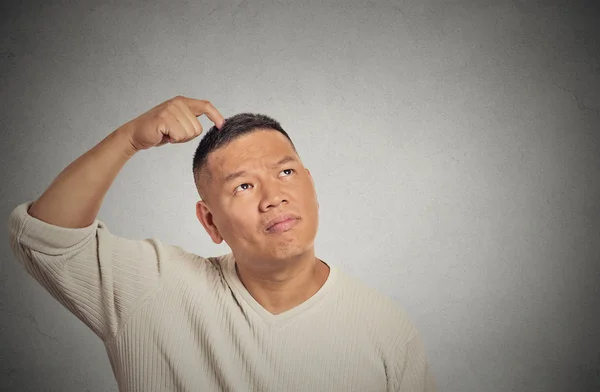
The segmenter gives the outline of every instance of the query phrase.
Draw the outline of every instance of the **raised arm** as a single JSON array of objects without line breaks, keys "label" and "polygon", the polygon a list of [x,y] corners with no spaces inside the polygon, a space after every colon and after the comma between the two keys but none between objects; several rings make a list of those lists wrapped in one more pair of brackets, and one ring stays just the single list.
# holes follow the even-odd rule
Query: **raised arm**
[{"label": "raised arm", "polygon": [[180,266],[184,251],[176,246],[164,244],[158,239],[131,240],[112,234],[104,222],[96,218],[105,194],[126,162],[139,151],[168,143],[183,143],[199,135],[202,129],[196,117],[205,113],[220,129],[224,120],[209,102],[182,97],[176,97],[161,104],[120,127],[64,169],[37,201],[22,203],[13,210],[8,221],[11,248],[17,259],[41,286],[104,341],[109,341],[118,334],[130,314],[136,310],[145,296],[158,287],[159,282]]},{"label": "raised arm", "polygon": [[67,228],[82,228],[90,225],[96,218],[103,200],[118,174],[130,158],[139,151],[168,143],[184,143],[200,135],[202,127],[196,116],[206,114],[220,129],[224,121],[223,117],[210,102],[178,96],[162,103],[147,112],[123,125],[110,134],[94,147],[75,160],[61,172],[28,211],[30,215],[50,224]]}]

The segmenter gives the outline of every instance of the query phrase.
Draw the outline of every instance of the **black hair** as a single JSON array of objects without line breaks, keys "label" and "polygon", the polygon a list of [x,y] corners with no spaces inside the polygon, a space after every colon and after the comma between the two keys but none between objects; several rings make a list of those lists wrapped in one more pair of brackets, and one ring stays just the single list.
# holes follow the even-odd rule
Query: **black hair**
[{"label": "black hair", "polygon": [[[279,122],[268,116],[262,114],[246,113],[241,113],[225,119],[225,123],[220,130],[214,125],[208,130],[201,140],[195,152],[193,160],[193,173],[196,187],[201,197],[203,197],[200,187],[201,173],[205,167],[210,153],[222,147],[224,147],[236,139],[244,135],[261,130],[271,130],[280,132],[288,139],[297,154],[296,147],[287,133],[281,126]],[[207,173],[209,177],[211,173]]]}]

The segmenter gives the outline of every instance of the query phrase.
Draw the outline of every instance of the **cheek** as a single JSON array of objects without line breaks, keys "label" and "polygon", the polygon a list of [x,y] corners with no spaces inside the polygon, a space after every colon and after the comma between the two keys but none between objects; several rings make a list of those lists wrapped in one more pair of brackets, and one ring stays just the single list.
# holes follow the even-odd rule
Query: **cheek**
[{"label": "cheek", "polygon": [[298,201],[300,207],[299,212],[307,217],[312,224],[317,225],[318,213],[318,203],[314,192],[312,187],[306,187],[300,194],[300,198],[296,201]]},{"label": "cheek", "polygon": [[316,191],[309,179],[305,184],[303,184],[302,191],[302,200],[305,207],[311,207],[314,205],[316,209],[317,202],[317,198]]},{"label": "cheek", "polygon": [[224,234],[233,242],[237,242],[246,241],[254,235],[257,229],[257,225],[253,218],[246,211],[234,211],[226,217],[223,223]]}]

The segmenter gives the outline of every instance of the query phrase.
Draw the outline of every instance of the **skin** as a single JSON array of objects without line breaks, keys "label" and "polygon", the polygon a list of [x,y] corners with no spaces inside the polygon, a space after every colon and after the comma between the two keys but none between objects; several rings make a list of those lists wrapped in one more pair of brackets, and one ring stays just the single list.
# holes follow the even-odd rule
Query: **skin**
[{"label": "skin", "polygon": [[[315,256],[314,243],[318,227],[318,203],[312,175],[302,162],[285,136],[274,130],[263,129],[252,132],[211,153],[208,158],[206,169],[210,174],[210,184],[204,184],[205,197],[196,204],[197,217],[213,241],[218,244],[224,241],[229,245],[235,258],[238,276],[249,292],[271,314],[279,314],[304,302],[320,289],[329,276],[329,267]],[[300,217],[289,231],[278,233],[267,232],[267,222],[282,213],[291,213]],[[243,170],[247,173],[229,182],[224,181],[227,174]],[[289,156],[295,160],[273,166],[282,159]]]}]

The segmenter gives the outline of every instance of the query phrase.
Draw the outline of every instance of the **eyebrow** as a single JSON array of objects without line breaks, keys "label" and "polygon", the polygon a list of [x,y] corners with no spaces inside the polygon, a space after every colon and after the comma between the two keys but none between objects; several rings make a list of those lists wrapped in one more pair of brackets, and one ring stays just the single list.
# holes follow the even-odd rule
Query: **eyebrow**
[{"label": "eyebrow", "polygon": [[[226,176],[225,177],[222,184],[226,184],[238,178],[247,174],[248,173],[244,170],[234,172],[230,173]],[[286,156],[279,161],[271,166],[272,167],[274,168],[290,162],[294,162],[298,161],[298,159],[294,157],[290,156]]]}]

